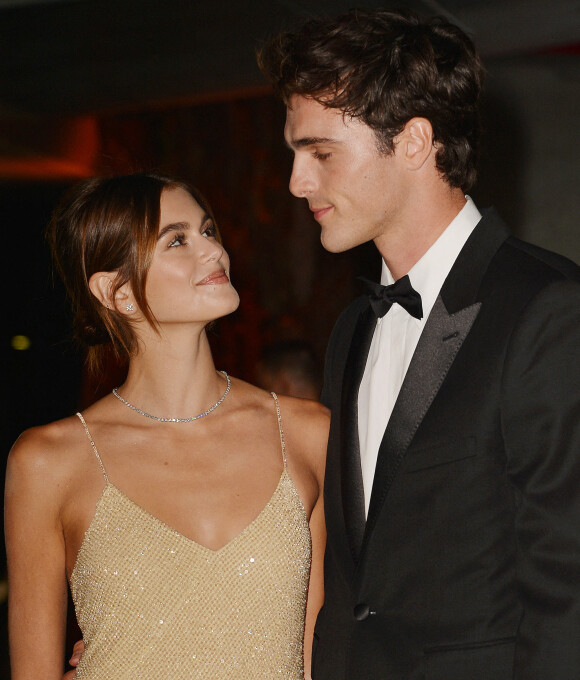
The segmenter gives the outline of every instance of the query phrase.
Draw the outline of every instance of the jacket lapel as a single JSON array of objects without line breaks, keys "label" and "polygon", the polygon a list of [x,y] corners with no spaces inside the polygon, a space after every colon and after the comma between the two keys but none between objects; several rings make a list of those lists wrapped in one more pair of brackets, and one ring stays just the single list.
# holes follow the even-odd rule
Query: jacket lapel
[{"label": "jacket lapel", "polygon": [[341,448],[341,489],[345,526],[351,554],[356,564],[363,539],[365,528],[364,492],[360,457],[358,423],[358,393],[376,323],[376,318],[369,305],[359,316],[356,328],[353,335],[345,367],[342,390],[340,428]]},{"label": "jacket lapel", "polygon": [[393,480],[404,456],[419,426],[436,395],[461,346],[468,334],[482,306],[477,297],[482,280],[495,253],[509,235],[509,231],[493,208],[483,211],[481,221],[476,227],[459,255],[430,314],[414,354],[386,429],[379,450],[368,516],[366,524],[362,550],[365,550]]},{"label": "jacket lapel", "polygon": [[440,295],[430,314],[412,359],[381,443],[379,451],[366,527],[366,537],[372,531],[400,463],[422,420],[438,391],[456,355],[469,332],[482,304],[476,303],[454,314],[448,314]]}]

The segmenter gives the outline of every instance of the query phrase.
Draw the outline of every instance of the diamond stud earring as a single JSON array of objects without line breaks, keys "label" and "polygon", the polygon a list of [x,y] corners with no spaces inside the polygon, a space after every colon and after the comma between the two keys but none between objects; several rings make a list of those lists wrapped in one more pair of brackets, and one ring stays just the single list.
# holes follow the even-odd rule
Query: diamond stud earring
[{"label": "diamond stud earring", "polygon": [[126,305],[126,311],[128,312],[130,312],[134,311],[134,305],[131,303],[130,303]]}]

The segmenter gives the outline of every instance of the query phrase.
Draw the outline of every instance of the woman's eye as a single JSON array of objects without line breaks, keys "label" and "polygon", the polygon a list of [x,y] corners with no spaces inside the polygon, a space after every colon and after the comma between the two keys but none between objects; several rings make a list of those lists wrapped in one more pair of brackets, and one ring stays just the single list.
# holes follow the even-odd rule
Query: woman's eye
[{"label": "woman's eye", "polygon": [[180,246],[184,245],[185,241],[185,235],[183,234],[176,234],[169,244],[168,247],[173,247]]},{"label": "woman's eye", "polygon": [[216,238],[217,236],[217,228],[211,221],[204,226],[203,232],[202,230],[202,235],[207,238]]}]

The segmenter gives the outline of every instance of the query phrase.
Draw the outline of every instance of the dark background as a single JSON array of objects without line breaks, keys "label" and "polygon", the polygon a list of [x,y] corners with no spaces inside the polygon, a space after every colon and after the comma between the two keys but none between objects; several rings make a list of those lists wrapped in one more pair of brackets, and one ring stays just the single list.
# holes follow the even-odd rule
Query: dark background
[{"label": "dark background", "polygon": [[[191,178],[212,203],[232,262],[233,279],[243,301],[238,312],[220,322],[212,333],[217,367],[251,381],[263,346],[280,339],[308,339],[322,362],[327,337],[340,310],[355,293],[356,274],[375,275],[379,270],[378,257],[369,245],[341,255],[329,255],[319,245],[319,231],[304,203],[292,198],[287,189],[292,159],[282,143],[283,107],[276,102],[255,65],[254,50],[262,39],[311,15],[335,15],[355,3],[336,0],[157,0],[0,0],[0,209],[3,324],[1,358],[1,444],[3,457],[22,429],[62,417],[87,404],[120,377],[113,371],[99,384],[87,380],[82,369],[82,357],[70,342],[70,320],[60,285],[52,274],[42,231],[59,196],[72,183],[92,174],[153,169]],[[474,36],[489,69],[484,106],[485,140],[480,179],[473,196],[480,208],[494,202],[518,235],[580,261],[580,237],[577,229],[580,140],[580,2],[576,0],[440,0],[398,2],[425,14],[444,13]],[[5,581],[0,584],[0,678],[9,678],[5,628]],[[29,349],[16,349],[15,335],[29,338]],[[363,2],[359,6],[380,6],[380,2]],[[0,557],[0,582],[5,568]]]}]

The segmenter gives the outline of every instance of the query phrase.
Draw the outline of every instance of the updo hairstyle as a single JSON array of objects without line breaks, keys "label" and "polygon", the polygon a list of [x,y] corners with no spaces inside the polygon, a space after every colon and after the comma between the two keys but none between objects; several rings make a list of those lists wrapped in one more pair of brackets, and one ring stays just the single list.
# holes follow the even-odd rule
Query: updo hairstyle
[{"label": "updo hairstyle", "polygon": [[101,367],[107,344],[111,343],[117,359],[127,361],[136,348],[138,342],[129,316],[114,308],[108,309],[90,291],[89,280],[93,274],[100,271],[116,273],[111,294],[112,300],[119,289],[128,282],[142,314],[152,327],[157,329],[157,323],[146,300],[145,291],[147,276],[157,241],[160,218],[160,199],[163,190],[180,188],[188,192],[197,203],[214,219],[210,206],[197,189],[187,182],[172,177],[148,173],[139,173],[123,176],[90,178],[73,187],[64,197],[54,212],[47,228],[47,238],[54,263],[72,303],[74,336],[87,350],[87,362],[93,374]]}]

